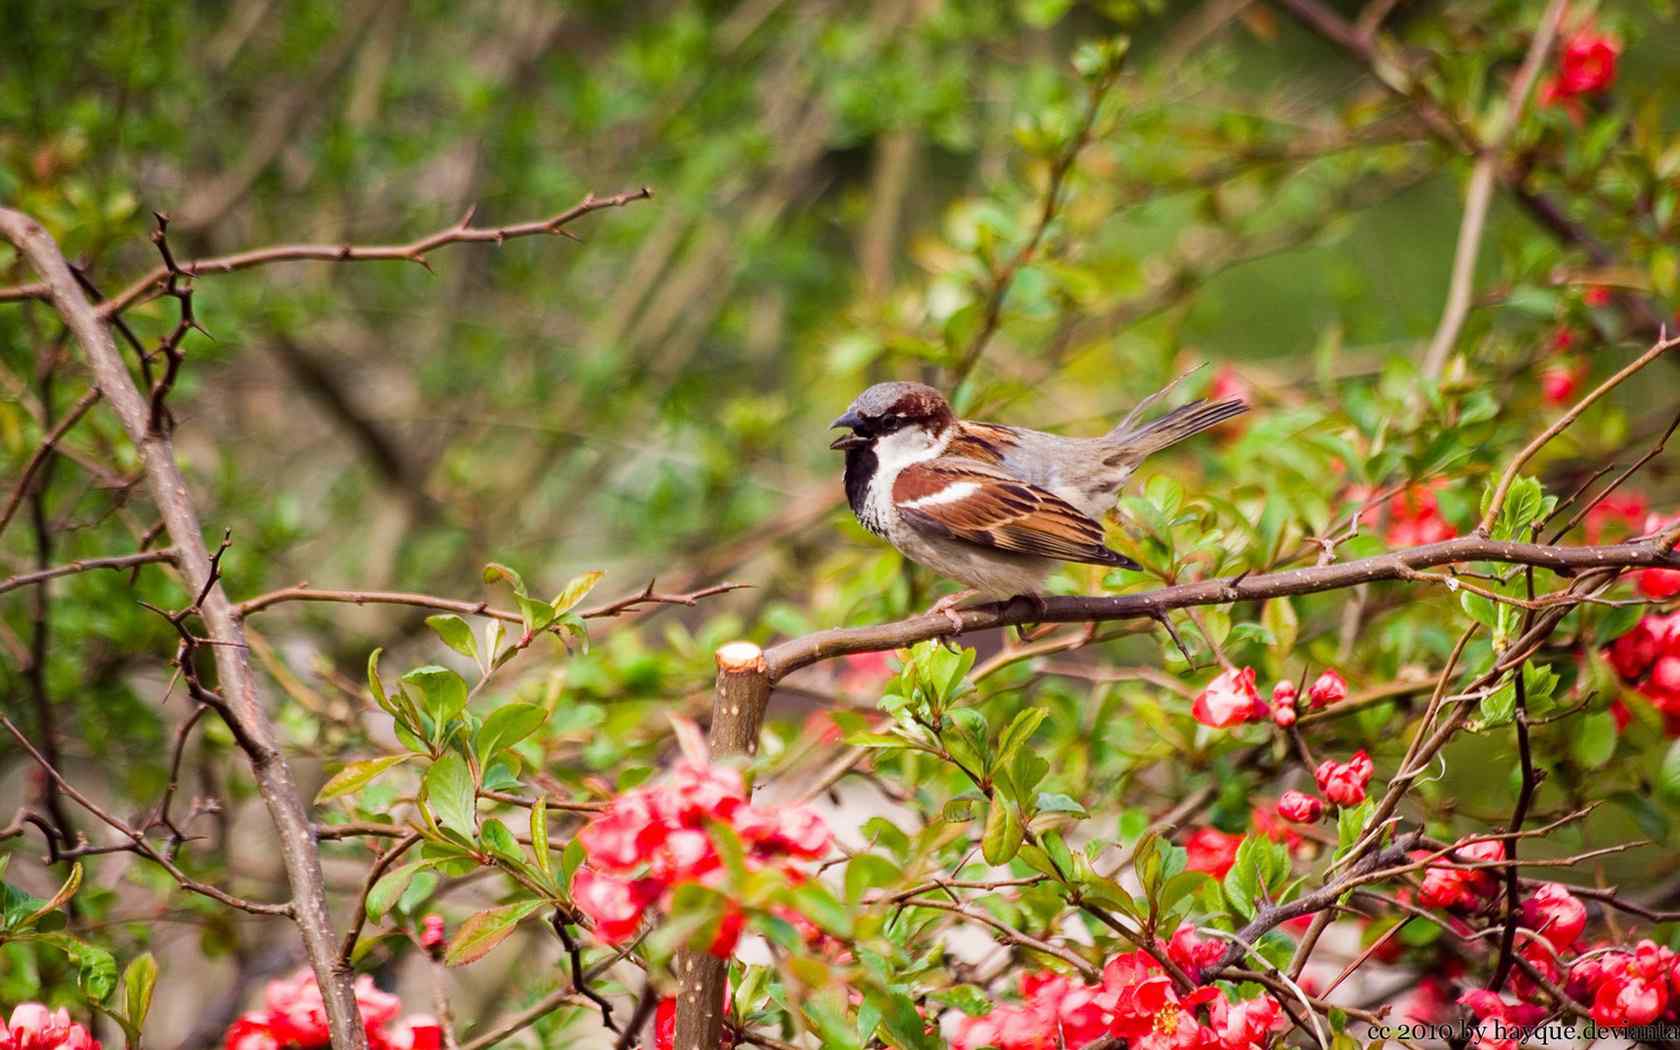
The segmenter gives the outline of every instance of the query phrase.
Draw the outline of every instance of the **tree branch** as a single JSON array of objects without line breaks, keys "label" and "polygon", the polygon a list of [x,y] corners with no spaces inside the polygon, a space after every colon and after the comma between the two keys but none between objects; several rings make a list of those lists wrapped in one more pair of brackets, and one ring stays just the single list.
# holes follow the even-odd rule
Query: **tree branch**
[{"label": "tree branch", "polygon": [[189,591],[201,594],[200,610],[213,650],[226,706],[222,709],[248,757],[256,784],[270,812],[293,895],[291,910],[321,988],[336,1050],[365,1050],[366,1042],[348,971],[339,967],[326,902],[324,878],[306,806],[278,744],[249,664],[242,627],[215,576],[202,528],[166,431],[152,428],[148,402],[134,384],[100,312],[87,299],[52,237],[27,214],[0,208],[0,231],[42,276],[51,301],[85,352],[104,398],[112,406],[139,455],[154,500],[178,554],[178,563]]},{"label": "tree branch", "polygon": [[[959,613],[964,633],[1023,624],[1155,619],[1174,609],[1252,601],[1340,589],[1381,580],[1403,580],[1417,570],[1456,563],[1482,561],[1535,566],[1566,575],[1595,569],[1680,566],[1680,555],[1664,547],[1661,538],[1614,545],[1573,547],[1504,541],[1468,536],[1342,563],[1176,585],[1136,594],[1113,596],[1048,597],[1040,609],[1022,604],[984,606]],[[772,682],[806,666],[844,655],[892,649],[951,634],[951,623],[942,613],[871,626],[825,630],[772,646],[764,654]]]},{"label": "tree branch", "polygon": [[[549,218],[499,227],[472,227],[472,210],[452,226],[406,244],[367,246],[319,244],[286,244],[178,263],[179,273],[192,277],[231,272],[283,261],[312,260],[336,262],[392,260],[414,262],[426,266],[426,255],[441,247],[455,243],[496,242],[536,235],[571,236],[564,230],[572,221],[595,211],[618,207],[654,196],[651,188],[644,187],[603,197],[588,194],[577,204]],[[97,305],[98,318],[107,319],[156,294],[166,285],[172,271],[162,264],[112,298]],[[57,299],[46,281],[0,289],[0,302]]]}]

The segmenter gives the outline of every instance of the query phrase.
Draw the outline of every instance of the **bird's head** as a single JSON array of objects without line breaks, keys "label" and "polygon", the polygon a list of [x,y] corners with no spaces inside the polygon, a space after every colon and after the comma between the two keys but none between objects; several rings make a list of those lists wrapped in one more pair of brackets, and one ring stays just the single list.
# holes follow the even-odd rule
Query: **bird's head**
[{"label": "bird's head", "polygon": [[883,442],[905,446],[905,451],[932,447],[956,419],[945,398],[934,388],[920,383],[896,381],[876,384],[860,394],[847,410],[831,424],[831,428],[847,427],[850,432],[836,439],[830,447],[837,450],[849,450],[876,446]]}]

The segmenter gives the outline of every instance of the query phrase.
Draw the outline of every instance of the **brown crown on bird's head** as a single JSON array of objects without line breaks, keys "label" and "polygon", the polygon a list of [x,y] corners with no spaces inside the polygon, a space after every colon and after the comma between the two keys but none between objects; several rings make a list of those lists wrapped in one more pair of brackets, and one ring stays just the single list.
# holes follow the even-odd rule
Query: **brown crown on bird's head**
[{"label": "brown crown on bird's head", "polygon": [[937,435],[955,419],[943,394],[928,385],[909,381],[893,381],[875,384],[861,393],[847,410],[831,424],[831,428],[845,427],[854,432],[836,440],[830,447],[840,449],[855,447],[909,425],[918,425]]}]

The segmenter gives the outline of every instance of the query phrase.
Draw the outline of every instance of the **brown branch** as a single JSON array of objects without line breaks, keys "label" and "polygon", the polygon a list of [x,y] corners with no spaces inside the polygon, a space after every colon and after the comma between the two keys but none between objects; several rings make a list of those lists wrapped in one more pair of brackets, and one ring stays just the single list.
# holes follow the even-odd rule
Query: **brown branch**
[{"label": "brown branch", "polygon": [[365,1050],[366,1041],[348,971],[339,968],[327,909],[325,883],[307,809],[276,738],[248,661],[242,627],[216,579],[200,521],[166,432],[152,428],[148,403],[133,381],[100,311],[89,302],[50,235],[27,214],[0,208],[0,232],[43,277],[48,296],[84,351],[105,400],[112,406],[137,451],[155,503],[178,554],[178,564],[189,592],[201,591],[200,611],[213,650],[225,706],[220,709],[250,761],[253,777],[275,823],[277,840],[293,895],[289,911],[296,922],[320,986],[336,1050]]},{"label": "brown branch", "polygon": [[55,578],[98,569],[123,569],[152,563],[176,561],[177,551],[173,548],[158,549],[128,555],[78,560],[38,571],[14,576],[0,581],[0,593],[27,586],[36,585]]},{"label": "brown branch", "polygon": [[1438,379],[1468,314],[1474,289],[1476,265],[1493,190],[1502,165],[1501,154],[1521,115],[1548,53],[1568,0],[1550,0],[1537,28],[1523,62],[1511,84],[1505,106],[1482,144],[1469,181],[1446,303],[1425,355],[1423,369],[1427,377]]},{"label": "brown branch", "polygon": [[[1572,547],[1505,541],[1469,536],[1345,562],[1235,578],[1207,580],[1119,596],[1048,597],[1040,608],[989,605],[958,613],[965,633],[1027,623],[1059,623],[1158,618],[1170,610],[1323,592],[1381,580],[1403,580],[1408,572],[1455,563],[1482,561],[1535,566],[1566,575],[1597,569],[1648,567],[1680,567],[1680,556],[1663,546],[1661,538],[1613,545]],[[772,646],[764,653],[773,682],[803,667],[847,654],[894,649],[952,634],[950,621],[937,613],[879,625],[821,631]]]},{"label": "brown branch", "polygon": [[[604,209],[618,207],[654,196],[651,189],[644,187],[603,197],[588,194],[577,204],[549,218],[499,227],[472,227],[472,210],[450,227],[405,244],[366,246],[343,244],[283,244],[179,263],[179,271],[189,277],[222,274],[279,262],[309,260],[336,262],[373,261],[407,261],[427,266],[426,255],[441,247],[455,243],[492,242],[499,244],[510,239],[540,235],[570,236],[564,228],[579,217]],[[105,320],[156,294],[165,286],[171,271],[162,264],[112,298],[98,304],[97,316]],[[54,299],[46,281],[0,289],[0,302]]]},{"label": "brown branch", "polygon": [[[301,584],[263,594],[240,603],[234,609],[241,621],[253,613],[287,602],[319,602],[353,604],[394,604],[485,617],[515,624],[524,622],[519,613],[490,606],[487,601],[474,602],[409,592],[319,590]],[[646,605],[676,604],[693,607],[699,600],[751,586],[747,584],[726,582],[686,593],[674,594],[654,592],[652,582],[642,591],[622,599],[580,611],[578,615],[584,619],[613,617]]]},{"label": "brown branch", "polygon": [[[119,847],[121,851],[137,853],[160,866],[184,889],[207,897],[225,905],[254,914],[276,916],[295,916],[295,907],[289,903],[267,903],[250,901],[230,894],[213,885],[192,878],[148,842],[141,830],[133,827],[109,812],[73,786],[24,735],[10,719],[0,714],[0,723],[62,792],[100,820],[129,839],[130,844]],[[97,852],[115,852],[119,850],[105,849]]]},{"label": "brown branch", "polygon": [[[755,754],[759,734],[773,682],[763,652],[754,644],[743,641],[724,645],[715,652],[718,670],[708,743],[714,755]],[[727,962],[707,952],[684,948],[675,955],[674,970],[679,982],[673,1050],[717,1050],[722,1035]]]}]

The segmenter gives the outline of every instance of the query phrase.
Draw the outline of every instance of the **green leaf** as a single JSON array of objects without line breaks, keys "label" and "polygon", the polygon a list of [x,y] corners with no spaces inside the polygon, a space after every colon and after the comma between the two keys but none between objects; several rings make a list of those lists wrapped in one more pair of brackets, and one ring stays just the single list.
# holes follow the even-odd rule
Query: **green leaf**
[{"label": "green leaf", "polygon": [[896,884],[902,877],[902,871],[896,864],[876,854],[861,853],[854,856],[847,862],[844,883],[845,894],[848,904],[855,906],[867,890]]},{"label": "green leaf", "polygon": [[385,756],[353,762],[337,772],[322,786],[314,800],[317,805],[359,790],[386,771],[414,757],[412,753]]},{"label": "green leaf", "polygon": [[460,833],[470,841],[477,838],[476,815],[476,785],[465,760],[457,752],[449,751],[435,761],[423,779],[422,792],[431,812],[442,826]]},{"label": "green leaf", "polygon": [[1037,797],[1035,809],[1037,813],[1058,813],[1073,814],[1082,818],[1089,816],[1087,810],[1076,800],[1065,794],[1057,793],[1040,793]]},{"label": "green leaf", "polygon": [[1275,656],[1280,660],[1286,659],[1293,651],[1299,632],[1299,621],[1295,608],[1288,597],[1271,599],[1261,609],[1261,624],[1270,634],[1273,640],[1271,647]]},{"label": "green leaf", "polygon": [[1676,739],[1669,747],[1662,762],[1657,780],[1657,793],[1665,800],[1671,802],[1680,802],[1680,739]]},{"label": "green leaf", "polygon": [[77,967],[77,985],[83,995],[95,1003],[102,1003],[117,985],[118,973],[114,956],[105,949],[82,941],[65,933],[39,934],[39,939],[65,953]]},{"label": "green leaf", "polygon": [[423,860],[403,865],[384,874],[370,889],[367,895],[365,909],[369,920],[378,921],[393,907],[405,891],[414,875],[431,862]]},{"label": "green leaf", "polygon": [[1616,750],[1618,734],[1614,715],[1607,711],[1584,714],[1569,741],[1570,753],[1574,761],[1585,769],[1596,769],[1608,762]]},{"label": "green leaf", "polygon": [[551,606],[556,615],[561,615],[570,611],[582,601],[606,574],[600,570],[592,570],[571,579],[562,591],[551,601]]},{"label": "green leaf", "polygon": [[438,614],[426,618],[425,622],[449,648],[476,661],[478,657],[476,642],[470,626],[460,617],[454,614]]},{"label": "green leaf", "polygon": [[413,687],[419,695],[422,708],[440,729],[446,723],[460,714],[467,704],[468,690],[466,682],[452,670],[436,665],[427,665],[410,671],[402,676],[402,682]]},{"label": "green leaf", "polygon": [[148,952],[135,957],[125,969],[122,978],[123,999],[122,1004],[123,1017],[136,1032],[142,1029],[151,1006],[158,973],[156,959]]},{"label": "green leaf", "polygon": [[369,655],[367,667],[367,678],[370,690],[379,706],[393,717],[398,717],[398,710],[388,697],[383,687],[378,671],[378,662],[383,649],[375,648]]},{"label": "green leaf", "polygon": [[549,852],[549,841],[546,817],[546,800],[539,796],[530,811],[530,827],[531,851],[537,867],[547,878],[553,878],[552,864]]},{"label": "green leaf", "polygon": [[23,919],[22,925],[29,926],[36,924],[44,917],[60,908],[74,896],[82,883],[84,872],[81,864],[78,860],[72,867],[71,871],[52,898],[39,903],[35,909]]},{"label": "green leaf", "polygon": [[1337,814],[1338,842],[1338,856],[1356,844],[1363,833],[1366,824],[1370,819],[1375,810],[1375,800],[1369,798],[1356,807],[1340,809]]},{"label": "green leaf", "polygon": [[1004,799],[994,797],[989,808],[982,840],[982,852],[987,862],[994,865],[1002,865],[1012,859],[1019,850],[1024,833],[1021,823],[1014,807]]},{"label": "green leaf", "polygon": [[546,709],[536,704],[517,702],[504,705],[491,712],[486,718],[476,737],[475,749],[479,762],[487,765],[500,751],[513,746],[543,726],[549,717]]},{"label": "green leaf", "polygon": [[543,905],[541,900],[527,900],[491,908],[474,914],[463,922],[445,952],[444,961],[447,966],[467,965],[482,958],[509,936],[521,921]]},{"label": "green leaf", "polygon": [[792,888],[791,895],[794,906],[805,916],[820,927],[837,937],[849,940],[853,935],[853,912],[833,894],[826,884],[816,879],[809,879]]},{"label": "green leaf", "polygon": [[521,613],[525,631],[534,634],[541,631],[554,621],[557,615],[551,605],[528,597],[523,594],[516,594],[515,601]]},{"label": "green leaf", "polygon": [[523,864],[524,858],[517,841],[510,830],[498,818],[488,817],[480,825],[479,840],[483,849],[494,856],[519,864]]},{"label": "green leaf", "polygon": [[998,738],[996,764],[1005,766],[1009,764],[1017,751],[1027,743],[1048,715],[1048,710],[1044,708],[1028,708],[1019,712]]},{"label": "green leaf", "polygon": [[527,594],[525,583],[519,573],[507,566],[499,563],[491,562],[484,567],[483,574],[483,581],[488,584],[504,581],[508,582],[516,595],[522,596]]}]

